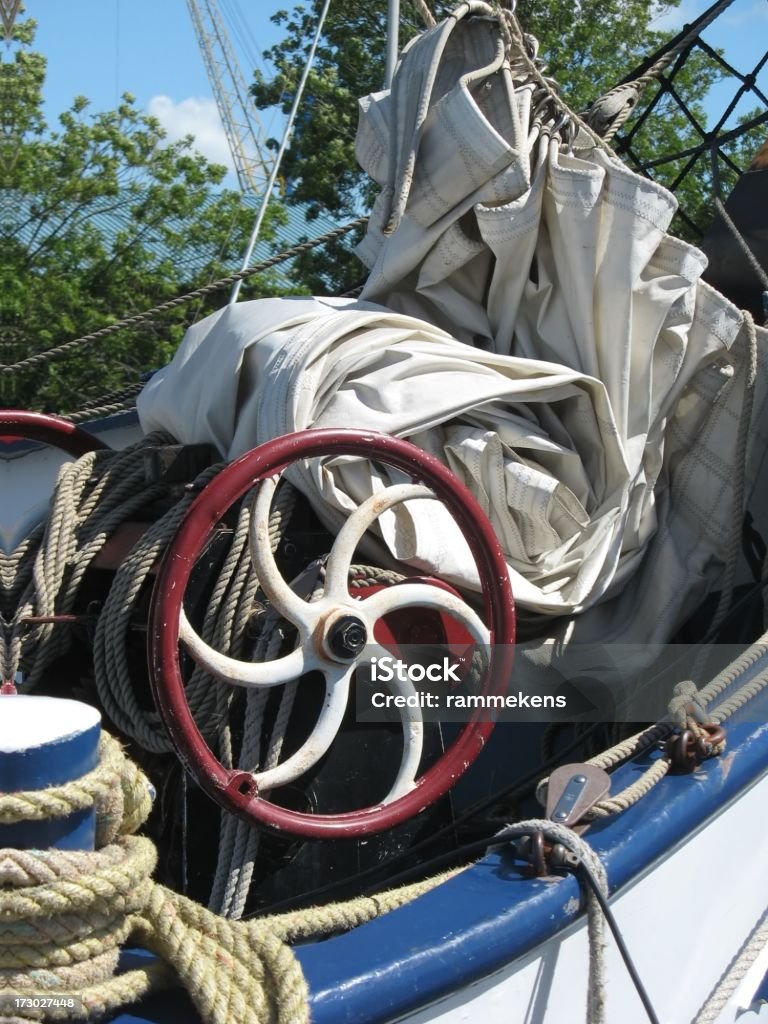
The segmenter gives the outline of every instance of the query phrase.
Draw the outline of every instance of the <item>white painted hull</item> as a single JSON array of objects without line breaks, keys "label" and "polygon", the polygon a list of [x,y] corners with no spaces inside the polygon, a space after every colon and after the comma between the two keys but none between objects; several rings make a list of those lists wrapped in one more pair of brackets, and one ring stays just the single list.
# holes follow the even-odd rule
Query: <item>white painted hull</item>
[{"label": "white painted hull", "polygon": [[[610,902],[624,938],[662,1024],[687,1024],[693,1020],[715,985],[768,906],[768,828],[755,826],[764,821],[768,797],[768,773],[753,787]],[[412,1024],[563,1024],[584,1020],[587,989],[588,945],[585,918],[500,972],[416,1013],[397,1019]],[[648,1018],[610,933],[606,934],[607,1024],[647,1024]],[[749,1004],[768,967],[768,948],[754,964],[718,1018],[718,1024],[731,1024]]]}]

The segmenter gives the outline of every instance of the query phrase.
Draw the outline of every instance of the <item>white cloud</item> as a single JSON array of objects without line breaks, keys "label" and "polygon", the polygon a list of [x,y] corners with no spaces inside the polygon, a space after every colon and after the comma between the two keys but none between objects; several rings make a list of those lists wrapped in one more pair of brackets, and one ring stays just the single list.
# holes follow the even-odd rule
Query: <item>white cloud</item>
[{"label": "white cloud", "polygon": [[215,101],[211,98],[197,97],[190,97],[177,102],[167,95],[161,94],[151,98],[148,105],[148,113],[157,119],[165,130],[170,141],[176,141],[188,135],[194,136],[196,149],[212,162],[225,165],[232,173],[234,166],[226,137]]}]

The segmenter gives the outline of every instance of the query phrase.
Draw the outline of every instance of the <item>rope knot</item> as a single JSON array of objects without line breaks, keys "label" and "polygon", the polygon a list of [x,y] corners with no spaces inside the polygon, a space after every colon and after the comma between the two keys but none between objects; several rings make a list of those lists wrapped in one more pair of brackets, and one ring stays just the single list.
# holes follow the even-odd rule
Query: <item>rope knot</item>
[{"label": "rope knot", "polygon": [[706,721],[705,708],[701,702],[700,693],[695,683],[689,679],[679,683],[674,687],[672,696],[668,704],[668,714],[674,723],[681,728],[692,723],[694,726],[702,724]]}]

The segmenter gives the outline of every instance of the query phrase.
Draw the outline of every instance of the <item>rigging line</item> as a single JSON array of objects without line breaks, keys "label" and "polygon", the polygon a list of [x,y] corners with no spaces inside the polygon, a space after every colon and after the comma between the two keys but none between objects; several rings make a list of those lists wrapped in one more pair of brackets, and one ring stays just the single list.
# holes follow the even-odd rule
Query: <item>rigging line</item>
[{"label": "rigging line", "polygon": [[580,858],[576,873],[580,875],[590,888],[613,935],[615,942],[651,1024],[659,1024],[659,1020],[643,983],[636,968],[614,915],[592,871],[584,860]]},{"label": "rigging line", "polygon": [[[218,254],[218,260],[222,260],[234,233],[236,220],[245,205],[244,200],[244,195],[241,191],[238,205],[233,205],[232,213],[227,230]],[[204,298],[202,295],[198,300],[195,309],[191,311],[186,324],[185,329],[198,321],[204,305]],[[217,263],[213,260],[208,278],[207,284],[212,284],[216,271]]]},{"label": "rigging line", "polygon": [[436,19],[429,7],[428,3],[424,0],[414,0],[415,5],[418,9],[426,28],[434,27],[437,23]]},{"label": "rigging line", "polygon": [[[580,747],[585,739],[598,730],[602,723],[592,723],[585,732],[562,747],[552,756],[538,765],[521,778],[477,801],[448,823],[407,849],[395,853],[375,864],[341,880],[336,879],[303,893],[299,893],[243,916],[243,920],[304,904],[308,900],[313,900],[352,882],[358,883],[383,871],[419,852],[486,809],[504,800],[533,791],[542,774],[564,762],[565,758]],[[419,866],[429,865],[434,858],[429,858]],[[372,883],[371,889],[378,888],[382,883]],[[495,832],[487,841],[492,841]]]},{"label": "rigging line", "polygon": [[[326,0],[317,23],[316,31],[285,129],[282,140],[267,183],[257,217],[244,256],[241,270],[244,271],[248,268],[275,185],[284,154],[290,142],[297,113],[317,50],[330,6],[331,0]],[[242,280],[236,280],[230,295],[230,304],[236,303],[242,286]]]},{"label": "rigging line", "polygon": [[667,95],[666,83],[674,81],[679,72],[685,67],[691,50],[683,54],[679,54],[674,66],[667,73],[662,75],[657,79],[658,91],[648,102],[639,116],[635,116],[636,110],[632,112],[634,119],[628,131],[622,138],[625,149],[629,145],[642,128],[645,121],[649,118],[656,108]]},{"label": "rigging line", "polygon": [[745,238],[728,213],[721,199],[717,196],[715,203],[718,213],[728,228],[742,253],[757,276],[764,290],[768,291],[768,275]]},{"label": "rigging line", "polygon": [[693,45],[702,32],[733,3],[733,0],[717,0],[712,5],[690,24],[684,25],[679,33],[648,57],[644,61],[617,84],[617,86],[630,84],[645,76],[662,61],[667,53],[672,52],[676,55],[689,45]]},{"label": "rigging line", "polygon": [[728,143],[736,140],[749,131],[764,124],[768,119],[768,110],[752,118],[733,129],[714,138],[705,138],[701,143],[678,152],[670,153],[646,162],[645,166],[650,169],[693,155],[698,156],[710,149],[713,144],[719,148]]},{"label": "rigging line", "polygon": [[196,298],[216,292],[296,257],[316,247],[342,237],[368,221],[367,214],[313,239],[299,243],[280,253],[244,270],[236,272],[216,281],[166,301],[142,313],[128,316],[88,334],[28,357],[13,364],[0,366],[0,374],[9,375],[68,354],[80,346],[92,343],[126,328],[141,326],[158,314],[170,311]]},{"label": "rigging line", "polygon": [[710,160],[716,208],[726,226],[730,231],[734,239],[759,279],[763,288],[768,291],[768,276],[747,241],[726,210],[723,199],[723,191],[718,158],[720,154],[717,146],[713,145],[710,151]]},{"label": "rigging line", "polygon": [[[406,850],[398,852],[367,868],[347,877],[344,881],[335,880],[305,892],[297,894],[245,915],[243,919],[301,906],[351,882],[360,882],[407,859],[483,811],[505,799],[524,796],[549,769],[564,763],[567,757],[604,724],[597,722],[590,724],[586,731],[564,746],[526,775],[476,802],[446,825]],[[717,629],[720,630],[743,611],[744,607],[768,586],[768,572],[733,605]],[[442,854],[421,862],[415,868],[427,868],[434,862],[441,863]],[[703,638],[702,643],[712,642],[716,634],[711,629]],[[373,891],[384,883],[373,883],[365,892]],[[402,875],[413,869],[403,869]]]},{"label": "rigging line", "polygon": [[697,46],[714,62],[720,65],[729,75],[738,79],[742,82],[743,89],[750,92],[754,92],[763,104],[768,105],[768,100],[757,85],[757,78],[768,60],[768,50],[764,53],[751,72],[744,74],[729,64],[719,53],[702,40],[698,40]]}]

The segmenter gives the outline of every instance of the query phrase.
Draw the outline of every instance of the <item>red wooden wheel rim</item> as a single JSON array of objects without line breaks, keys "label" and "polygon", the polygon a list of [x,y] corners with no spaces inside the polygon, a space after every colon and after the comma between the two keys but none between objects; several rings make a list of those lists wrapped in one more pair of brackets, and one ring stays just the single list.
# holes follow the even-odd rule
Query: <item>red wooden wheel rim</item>
[{"label": "red wooden wheel rim", "polygon": [[65,419],[47,414],[17,410],[0,411],[0,444],[23,439],[37,441],[60,449],[75,457],[79,457],[92,451],[109,449],[105,443]]},{"label": "red wooden wheel rim", "polygon": [[399,469],[431,488],[454,516],[475,558],[483,592],[486,620],[491,629],[492,657],[483,692],[504,694],[510,679],[515,632],[515,611],[506,563],[499,543],[489,521],[473,496],[441,462],[404,440],[374,433],[345,429],[317,429],[286,435],[261,445],[237,459],[211,481],[192,504],[165,555],[153,594],[149,642],[149,666],[156,703],[181,759],[203,789],[221,805],[243,817],[278,830],[313,838],[341,838],[364,835],[388,829],[415,815],[442,796],[478,756],[493,729],[493,721],[481,721],[482,711],[476,711],[444,754],[415,784],[411,791],[391,803],[340,814],[313,815],[286,809],[259,797],[251,775],[224,767],[211,751],[199,731],[188,706],[178,658],[179,622],[185,589],[196,560],[219,519],[254,483],[283,469],[295,461],[316,456],[354,455],[373,458]]}]

